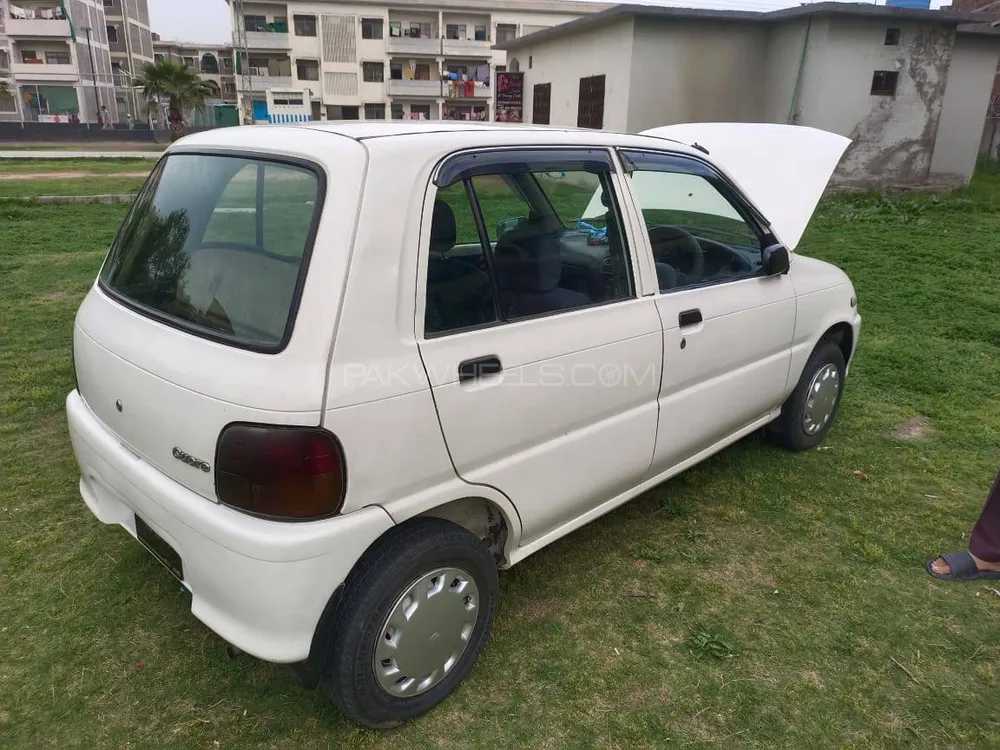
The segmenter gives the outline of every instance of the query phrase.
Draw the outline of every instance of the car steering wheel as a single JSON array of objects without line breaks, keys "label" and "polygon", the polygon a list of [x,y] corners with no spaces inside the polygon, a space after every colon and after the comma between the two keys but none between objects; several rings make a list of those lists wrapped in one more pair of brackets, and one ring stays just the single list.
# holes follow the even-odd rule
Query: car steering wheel
[{"label": "car steering wheel", "polygon": [[663,255],[670,253],[684,254],[691,260],[691,270],[684,272],[689,284],[699,283],[703,279],[705,267],[704,252],[700,244],[692,234],[678,227],[665,225],[651,228],[648,231],[650,242],[653,250],[654,260],[659,261]]}]

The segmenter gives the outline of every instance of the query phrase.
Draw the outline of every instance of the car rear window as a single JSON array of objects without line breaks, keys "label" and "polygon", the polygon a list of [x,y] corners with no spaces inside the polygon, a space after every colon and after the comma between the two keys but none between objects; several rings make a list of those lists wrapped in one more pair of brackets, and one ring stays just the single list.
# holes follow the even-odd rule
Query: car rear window
[{"label": "car rear window", "polygon": [[284,345],[290,332],[318,215],[322,182],[315,171],[303,166],[282,162],[214,155],[178,154],[167,156],[157,167],[134,204],[117,237],[100,277],[104,288],[142,312],[202,335],[255,349],[274,350]]}]

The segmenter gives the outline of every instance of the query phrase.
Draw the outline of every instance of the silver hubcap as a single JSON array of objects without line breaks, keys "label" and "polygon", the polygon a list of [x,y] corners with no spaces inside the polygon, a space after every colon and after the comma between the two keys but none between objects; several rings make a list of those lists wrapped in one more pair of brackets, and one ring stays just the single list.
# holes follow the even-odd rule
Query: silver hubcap
[{"label": "silver hubcap", "polygon": [[813,435],[820,431],[831,419],[840,392],[840,374],[838,368],[832,364],[827,364],[816,372],[809,386],[803,417],[803,428],[806,434]]},{"label": "silver hubcap", "polygon": [[377,682],[387,692],[395,696],[406,697],[418,695],[438,684],[459,661],[467,647],[476,623],[478,613],[479,591],[470,573],[457,568],[442,568],[426,574],[409,585],[394,606],[383,624],[375,650],[373,666]]}]

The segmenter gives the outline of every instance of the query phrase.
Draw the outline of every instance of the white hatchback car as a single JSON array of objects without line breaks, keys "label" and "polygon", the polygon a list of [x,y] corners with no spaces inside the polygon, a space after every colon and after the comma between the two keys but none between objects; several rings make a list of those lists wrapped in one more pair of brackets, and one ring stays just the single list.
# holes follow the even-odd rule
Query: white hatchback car
[{"label": "white hatchback car", "polygon": [[761,427],[794,450],[822,441],[835,416],[861,325],[854,290],[845,273],[823,262],[791,255],[848,140],[806,127],[740,124],[677,125],[640,135],[472,124],[331,123],[217,130],[185,138],[166,151],[135,201],[75,322],[74,359],[78,387],[66,402],[84,501],[101,522],[121,525],[151,551],[191,591],[191,612],[232,646],[264,660],[292,665],[305,685],[321,684],[343,713],[367,726],[389,727],[425,712],[449,694],[471,670],[490,632],[499,596],[497,568],[505,568]]}]

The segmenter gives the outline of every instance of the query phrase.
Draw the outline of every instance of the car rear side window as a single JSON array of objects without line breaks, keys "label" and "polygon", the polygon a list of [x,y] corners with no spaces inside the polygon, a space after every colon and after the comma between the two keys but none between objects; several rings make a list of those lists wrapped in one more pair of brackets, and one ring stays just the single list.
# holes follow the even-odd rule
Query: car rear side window
[{"label": "car rear side window", "polygon": [[174,154],[162,161],[137,199],[116,240],[100,277],[104,288],[142,312],[198,334],[254,349],[275,350],[284,345],[290,332],[316,224],[322,190],[321,178],[311,169],[296,164],[217,155]]}]

